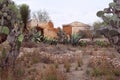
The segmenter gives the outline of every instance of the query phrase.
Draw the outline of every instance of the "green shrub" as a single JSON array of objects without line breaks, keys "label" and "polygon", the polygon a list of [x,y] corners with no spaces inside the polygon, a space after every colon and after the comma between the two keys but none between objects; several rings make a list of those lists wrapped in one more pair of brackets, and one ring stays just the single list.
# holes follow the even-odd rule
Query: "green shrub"
[{"label": "green shrub", "polygon": [[43,41],[44,43],[52,45],[56,45],[57,44],[57,40],[52,38],[49,38],[45,37]]},{"label": "green shrub", "polygon": [[82,36],[81,36],[78,34],[72,34],[70,39],[70,43],[74,46],[78,45],[79,44],[79,40],[80,40]]},{"label": "green shrub", "polygon": [[109,46],[108,42],[104,41],[101,41],[97,40],[96,42],[95,40],[95,45],[102,47],[108,47]]},{"label": "green shrub", "polygon": [[31,40],[35,42],[41,42],[43,38],[43,34],[42,36],[41,32],[35,32],[35,33],[31,35]]},{"label": "green shrub", "polygon": [[82,40],[82,41],[79,42],[79,45],[83,47],[86,47],[87,46],[87,42]]},{"label": "green shrub", "polygon": [[114,68],[113,73],[114,75],[119,77],[120,75],[120,71],[115,69]]},{"label": "green shrub", "polygon": [[95,67],[94,69],[93,67],[92,76],[93,76],[97,77],[103,75],[103,74],[100,69]]}]

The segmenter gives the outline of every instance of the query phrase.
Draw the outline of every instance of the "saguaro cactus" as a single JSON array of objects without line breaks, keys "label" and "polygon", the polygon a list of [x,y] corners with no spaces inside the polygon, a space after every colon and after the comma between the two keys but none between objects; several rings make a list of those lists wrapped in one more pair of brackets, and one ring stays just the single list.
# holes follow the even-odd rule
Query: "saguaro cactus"
[{"label": "saguaro cactus", "polygon": [[19,54],[20,45],[23,39],[23,36],[21,30],[22,32],[21,28],[22,28],[20,25],[20,17],[19,12],[16,6],[13,1],[9,0],[0,0],[0,44],[5,41],[7,40],[10,46],[10,50],[6,56],[2,63],[0,63],[0,67],[2,67],[9,66],[14,64],[16,59]]},{"label": "saguaro cactus", "polygon": [[[100,34],[101,33],[106,37],[107,37],[111,44],[116,48],[119,53],[120,53],[120,0],[112,0],[114,1],[110,3],[108,8],[106,8],[102,11],[98,11],[97,14],[97,16],[102,18],[103,20],[103,21],[108,25],[104,27],[99,30]],[[110,17],[106,16],[110,14]]]}]

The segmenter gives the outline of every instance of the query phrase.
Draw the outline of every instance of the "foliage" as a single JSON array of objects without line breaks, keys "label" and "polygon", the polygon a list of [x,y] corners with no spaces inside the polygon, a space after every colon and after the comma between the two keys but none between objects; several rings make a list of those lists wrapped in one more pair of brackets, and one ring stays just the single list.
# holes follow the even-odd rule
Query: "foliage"
[{"label": "foliage", "polygon": [[95,44],[98,46],[103,47],[108,47],[109,45],[109,43],[105,41],[101,41],[97,40],[96,42],[95,40]]},{"label": "foliage", "polygon": [[7,27],[2,27],[1,33],[8,35],[9,33],[9,28]]},{"label": "foliage", "polygon": [[72,34],[71,37],[70,41],[72,45],[77,45],[81,37],[81,36],[78,35],[80,34]]},{"label": "foliage", "polygon": [[29,31],[25,36],[25,39],[23,40],[28,41],[32,41],[38,43],[42,41],[43,41],[43,36],[40,31],[38,31],[34,28],[30,30]]},{"label": "foliage", "polygon": [[83,41],[82,39],[79,43],[80,46],[86,47],[88,43],[86,42],[88,41]]},{"label": "foliage", "polygon": [[51,45],[56,45],[57,44],[57,40],[56,39],[44,37],[44,38],[43,42]]},{"label": "foliage", "polygon": [[7,26],[10,30],[11,32],[11,29],[15,28],[14,27],[15,22],[16,23],[20,23],[19,20],[20,20],[20,16],[18,15],[20,15],[19,11],[17,7],[14,3],[13,1],[5,0],[3,1],[2,2],[0,6],[0,10],[1,8],[0,13],[0,26]]},{"label": "foliage", "polygon": [[40,32],[36,32],[36,33],[32,35],[32,41],[37,42],[41,42],[43,37]]},{"label": "foliage", "polygon": [[78,45],[81,38],[82,38],[86,35],[85,34],[83,31],[79,31],[78,33],[71,34],[69,39],[68,37],[64,31],[60,29],[58,33],[57,32],[58,38],[58,42],[64,44],[72,44],[74,46]]},{"label": "foliage", "polygon": [[0,62],[1,64],[3,60],[6,56],[6,50],[7,49],[3,48],[2,53],[0,57]]},{"label": "foliage", "polygon": [[21,42],[23,41],[24,37],[23,33],[22,35],[21,33],[18,37],[18,41]]},{"label": "foliage", "polygon": [[27,30],[27,23],[30,17],[30,10],[28,5],[24,4],[23,4],[21,5],[20,6],[20,12],[22,20],[22,21],[24,24],[24,30]]},{"label": "foliage", "polygon": [[[3,76],[1,76],[1,79],[5,79],[6,80],[8,79],[11,74],[12,76],[14,72],[13,68],[15,67],[15,62],[19,54],[20,49],[23,38],[24,38],[21,31],[22,26],[21,25],[21,21],[20,21],[21,19],[20,14],[18,8],[14,3],[13,1],[9,0],[1,0],[0,3],[0,39],[1,37],[0,42],[0,44],[7,40],[8,44],[9,44],[10,48],[8,52],[5,52],[5,50],[3,47],[3,53],[6,54],[0,63],[0,68],[2,69],[2,73],[1,73]],[[6,76],[5,78],[4,76],[5,74]],[[6,74],[7,72],[7,76]]]},{"label": "foliage", "polygon": [[[97,77],[94,79],[96,80],[96,78],[100,78],[100,77],[104,80],[104,79],[107,80],[115,80],[119,79],[120,75],[120,68],[119,67],[117,68],[112,65],[116,62],[113,63],[109,62],[113,60],[114,59],[110,58],[110,55],[108,58],[108,55],[106,58],[105,54],[103,57],[103,55],[98,57],[96,56],[95,55],[93,60],[93,58],[91,59],[89,64],[92,66],[90,66],[91,70],[89,70],[90,72],[90,76],[95,77]],[[119,65],[120,64],[116,64],[115,66]],[[109,61],[108,59],[109,58]]]},{"label": "foliage", "polygon": [[[120,43],[119,45],[120,39],[120,0],[112,0],[114,1],[110,3],[108,8],[106,8],[102,11],[98,11],[97,14],[98,17],[101,17],[106,24],[104,28],[102,28],[99,30],[98,31],[106,37],[107,37],[112,45],[114,45],[114,46],[120,54]],[[112,15],[109,17],[105,16],[107,15]]]},{"label": "foliage", "polygon": [[71,35],[70,39],[70,43],[74,46],[78,45],[80,40],[84,35],[84,34],[81,30],[79,33],[75,33]]},{"label": "foliage", "polygon": [[68,37],[65,32],[61,29],[60,29],[57,34],[58,36],[58,42],[61,43],[66,44],[70,41],[68,41]]},{"label": "foliage", "polygon": [[50,18],[48,12],[46,11],[39,10],[38,12],[34,13],[33,14],[33,19],[37,20],[37,22],[49,22],[50,20]]}]

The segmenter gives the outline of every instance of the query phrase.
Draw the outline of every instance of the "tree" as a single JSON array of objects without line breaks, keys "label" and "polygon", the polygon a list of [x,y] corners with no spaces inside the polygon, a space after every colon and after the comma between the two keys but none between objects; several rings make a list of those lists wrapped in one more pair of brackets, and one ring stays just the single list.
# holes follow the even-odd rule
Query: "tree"
[{"label": "tree", "polygon": [[[106,23],[105,27],[104,27],[99,30],[98,31],[106,37],[107,37],[111,44],[116,48],[119,53],[120,53],[120,0],[112,0],[114,1],[110,3],[108,8],[103,9],[105,10],[99,11],[97,12],[97,16],[102,18],[105,23]],[[107,17],[106,14],[111,15],[111,17]]]},{"label": "tree", "polygon": [[[10,73],[11,75],[12,73],[12,72],[15,66],[15,62],[18,56],[20,51],[20,47],[23,39],[23,36],[21,30],[22,26],[21,28],[22,24],[21,26],[21,20],[19,11],[17,7],[14,3],[13,1],[9,0],[0,0],[0,38],[1,38],[0,40],[3,40],[4,38],[4,41],[0,41],[1,42],[0,44],[4,42],[6,39],[8,42],[9,47],[10,45],[10,51],[9,49],[8,53],[6,53],[6,49],[3,47],[2,53],[2,57],[0,61],[0,67],[3,73],[3,77],[4,76],[1,80],[7,80],[8,75],[6,75]],[[5,71],[7,74],[4,74]],[[8,73],[7,72],[8,70]]]},{"label": "tree", "polygon": [[103,35],[101,34],[100,34],[96,31],[98,30],[102,27],[106,25],[102,20],[102,22],[98,21],[97,21],[93,23],[92,36],[92,38],[99,38]]},{"label": "tree", "polygon": [[93,23],[93,27],[95,31],[96,30],[100,28],[103,24],[103,22],[97,21]]},{"label": "tree", "polygon": [[47,11],[43,11],[41,10],[35,13],[33,13],[33,19],[37,20],[38,24],[40,22],[49,22],[50,20],[50,19],[49,15]]},{"label": "tree", "polygon": [[24,31],[27,30],[27,23],[30,17],[30,10],[28,5],[24,4],[23,4],[21,5],[20,6],[20,12],[22,20],[22,21],[24,24]]}]

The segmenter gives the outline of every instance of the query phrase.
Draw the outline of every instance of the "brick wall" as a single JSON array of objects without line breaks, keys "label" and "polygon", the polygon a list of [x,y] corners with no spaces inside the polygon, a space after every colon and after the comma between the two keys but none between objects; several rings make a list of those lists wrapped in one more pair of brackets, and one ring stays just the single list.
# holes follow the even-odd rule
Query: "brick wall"
[{"label": "brick wall", "polygon": [[71,35],[72,33],[72,26],[68,25],[63,25],[63,30],[67,35]]}]

